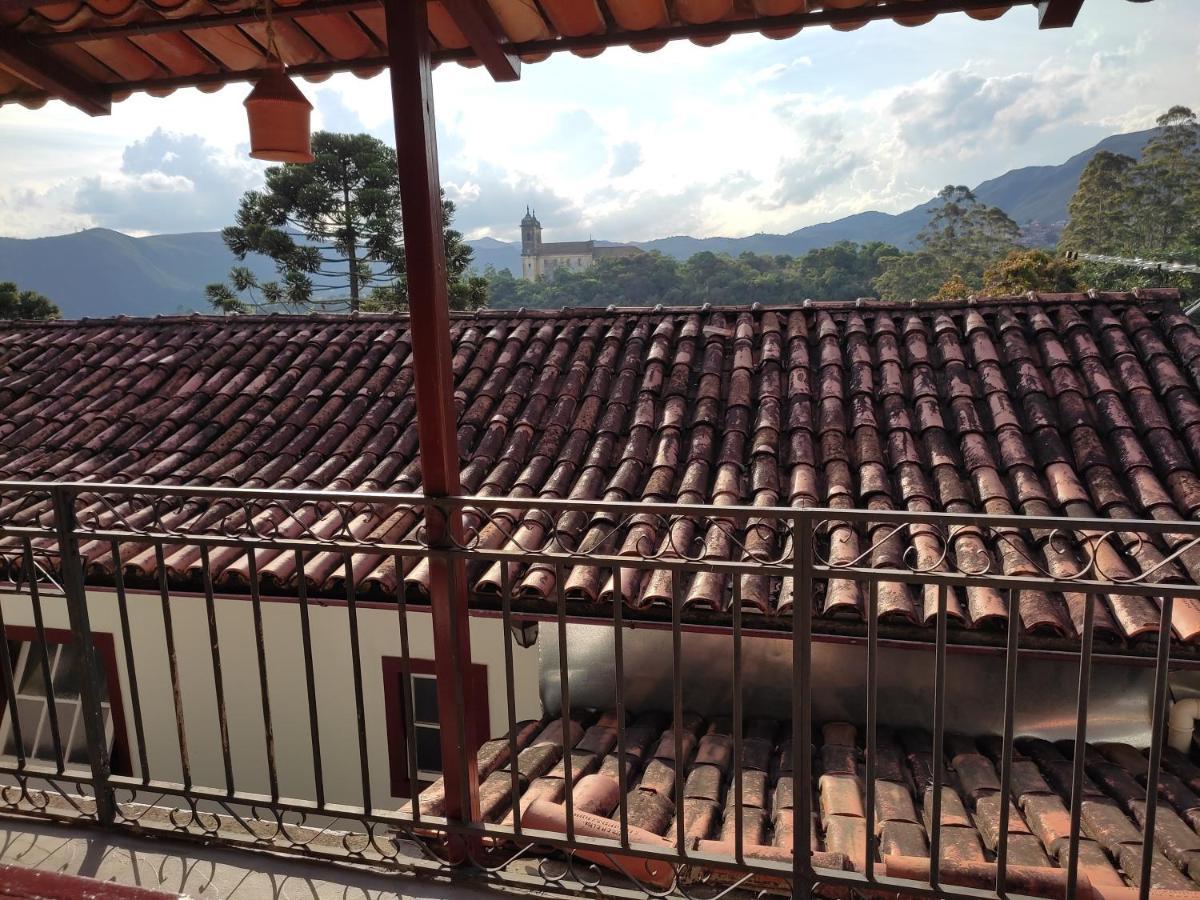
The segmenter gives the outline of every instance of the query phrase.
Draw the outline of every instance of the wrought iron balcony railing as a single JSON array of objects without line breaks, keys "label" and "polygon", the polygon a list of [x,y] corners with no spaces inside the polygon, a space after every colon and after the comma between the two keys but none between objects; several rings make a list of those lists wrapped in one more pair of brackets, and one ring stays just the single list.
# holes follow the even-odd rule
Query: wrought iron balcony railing
[{"label": "wrought iron balcony railing", "polygon": [[[941,896],[1068,896],[1186,884],[1200,835],[1163,835],[1161,816],[1193,822],[1167,785],[1187,781],[1185,753],[1163,770],[1170,669],[1193,652],[1172,637],[1176,603],[1196,606],[1200,588],[1174,573],[1200,542],[1200,523],[974,516],[871,510],[639,504],[504,497],[427,498],[407,495],[131,485],[0,483],[0,551],[8,581],[0,598],[0,680],[3,684],[0,810],[428,871],[471,874],[498,883],[712,899],[735,890],[806,894],[882,890]],[[1087,746],[1098,618],[1110,596],[1142,599],[1156,610],[1144,755]],[[880,708],[880,599],[899,584],[926,594],[932,667],[927,747],[898,752],[888,710]],[[1068,744],[1021,743],[1018,684],[1024,664],[1022,594],[1049,596],[1077,626],[1072,652],[1058,656],[1073,678]],[[815,601],[840,584],[863,595],[862,746],[853,730],[828,730],[818,754],[814,716]],[[1004,710],[994,734],[963,743],[945,699],[959,591],[985,591],[1011,613],[993,634]],[[431,655],[428,565],[450,559],[450,591],[466,591],[490,631],[471,631],[471,649],[494,660],[484,681],[474,682],[463,661]],[[627,701],[626,641],[632,624],[659,629],[665,729],[649,736]],[[697,630],[721,632],[730,670],[729,707],[700,726],[684,675],[685,642]],[[572,627],[589,625],[611,645],[610,709],[573,709]],[[767,730],[746,679],[749,640],[787,645],[786,712]],[[540,620],[556,693],[550,714],[542,715],[518,624]],[[1033,794],[1060,803],[1065,819],[1056,831],[1023,805],[1025,780],[1039,768],[1045,779]],[[887,842],[892,822],[924,828],[926,861],[916,867]],[[454,705],[428,712],[412,685],[422,672],[453,686]],[[1125,816],[1117,838],[1087,827],[1090,801]],[[1013,862],[1011,838],[1033,834],[1046,865]],[[911,813],[897,820],[882,793],[900,785],[917,796]],[[648,829],[641,815],[647,792],[663,799],[667,825]],[[974,827],[978,851],[961,856],[952,827]],[[434,515],[449,524],[449,540],[429,543],[423,522]],[[475,717],[488,683],[497,688],[490,716]],[[398,700],[378,681],[398,674]],[[442,779],[426,764],[440,746]],[[995,767],[975,778],[976,756]]]}]

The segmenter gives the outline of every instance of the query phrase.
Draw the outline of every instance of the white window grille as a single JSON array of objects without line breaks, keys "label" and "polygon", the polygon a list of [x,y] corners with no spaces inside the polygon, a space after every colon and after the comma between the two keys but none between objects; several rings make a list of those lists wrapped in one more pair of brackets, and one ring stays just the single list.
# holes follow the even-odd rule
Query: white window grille
[{"label": "white window grille", "polygon": [[[42,642],[9,640],[9,656],[12,661],[22,745],[26,759],[50,765],[56,765],[50,707],[42,661]],[[68,767],[88,767],[88,756],[81,695],[82,658],[76,642],[46,644],[45,649],[64,762]],[[17,757],[16,732],[11,723],[11,707],[5,701],[0,722],[0,744],[6,757]],[[101,678],[101,702],[106,740],[111,751],[114,732],[112,712],[106,680]]]}]

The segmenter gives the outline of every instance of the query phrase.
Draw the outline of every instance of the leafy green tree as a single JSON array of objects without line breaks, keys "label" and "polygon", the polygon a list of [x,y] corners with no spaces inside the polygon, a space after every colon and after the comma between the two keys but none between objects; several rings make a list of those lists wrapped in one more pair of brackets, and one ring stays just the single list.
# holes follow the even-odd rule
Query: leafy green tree
[{"label": "leafy green tree", "polygon": [[[313,309],[358,311],[369,298],[370,309],[397,309],[406,306],[405,266],[396,152],[371,135],[318,132],[311,138],[315,161],[306,165],[288,164],[267,168],[265,189],[243,194],[234,223],[221,232],[227,246],[241,262],[251,253],[264,254],[274,262],[278,279],[262,282],[242,265],[231,270],[229,283],[208,285],[205,292],[213,307],[226,313],[262,309],[295,312]],[[449,290],[460,304],[478,306],[486,301],[484,284],[465,279],[472,252],[460,233],[450,228],[455,206],[443,199]]]},{"label": "leafy green tree", "polygon": [[930,220],[918,235],[919,250],[915,253],[894,255],[881,260],[882,274],[873,282],[882,299],[899,300],[930,297],[940,293],[947,283],[956,278],[966,285],[968,294],[981,289],[984,269],[1018,247],[1020,228],[1002,209],[982,203],[967,187],[949,185],[938,194],[940,204],[931,211]]},{"label": "leafy green tree", "polygon": [[1132,244],[1132,215],[1133,201],[1130,181],[1131,171],[1137,162],[1130,156],[1099,150],[1090,160],[1081,175],[1078,186],[1068,205],[1069,219],[1060,239],[1060,249],[1102,254],[1125,252]]},{"label": "leafy green tree", "polygon": [[743,288],[754,280],[754,270],[742,259],[736,259],[728,255],[705,251],[692,255],[682,264],[684,282],[695,289],[695,302],[701,303],[708,302],[722,304],[745,302],[750,299]]},{"label": "leafy green tree", "polygon": [[211,284],[206,287],[206,296],[213,308],[225,314],[244,313],[254,310],[277,311],[292,313],[303,313],[312,307],[312,283],[310,278],[301,271],[293,270],[283,270],[279,281],[262,281],[246,266],[235,266],[230,270],[229,285],[221,283]]},{"label": "leafy green tree", "polygon": [[483,277],[487,281],[489,298],[491,307],[495,309],[513,309],[522,306],[532,306],[536,308],[543,308],[538,304],[523,302],[529,291],[523,286],[535,283],[518,280],[508,268],[498,269],[490,265],[485,269]]},{"label": "leafy green tree", "polygon": [[1004,296],[1019,295],[1032,291],[1052,293],[1077,291],[1079,287],[1078,276],[1078,264],[1061,256],[1057,256],[1039,248],[1014,251],[985,270],[983,278],[983,293],[992,296]]},{"label": "leafy green tree", "polygon": [[45,296],[33,290],[20,290],[14,282],[0,282],[0,320],[47,320],[61,318],[61,312],[58,306]]},{"label": "leafy green tree", "polygon": [[873,281],[882,273],[882,259],[900,254],[895,246],[878,241],[859,244],[843,241],[827,247],[812,250],[796,260],[796,267],[801,276],[804,297],[839,299],[853,299],[875,295]]},{"label": "leafy green tree", "polygon": [[[448,299],[450,310],[469,310],[481,308],[488,304],[488,280],[484,277],[470,274],[469,269],[473,259],[473,251],[460,232],[451,227],[456,208],[453,202],[443,197],[442,202],[444,227],[443,236],[447,267]],[[362,309],[369,311],[405,311],[408,307],[407,282],[403,279],[395,279],[389,284],[372,288],[368,297],[364,299]]]},{"label": "leafy green tree", "polygon": [[984,268],[1016,247],[1020,237],[1020,227],[1000,208],[984,204],[965,186],[947,186],[937,195],[942,204],[933,210],[929,222],[917,237],[922,248],[946,264],[950,270],[961,275],[974,285],[981,276]]},{"label": "leafy green tree", "polygon": [[913,253],[899,253],[881,259],[882,273],[874,280],[874,285],[881,299],[893,301],[928,298],[938,291],[942,285],[953,275],[946,261],[928,251],[920,251]]},{"label": "leafy green tree", "polygon": [[1192,110],[1183,106],[1174,106],[1156,120],[1160,131],[1144,148],[1141,160],[1132,171],[1133,181],[1132,189],[1137,208],[1143,247],[1159,248],[1167,252],[1184,249],[1185,244],[1195,245],[1200,229],[1197,214],[1200,210],[1200,124]]},{"label": "leafy green tree", "polygon": [[881,260],[901,252],[893,246],[876,242],[864,245],[845,242],[797,256],[744,253],[736,257],[703,251],[682,262],[655,252],[615,258],[602,258],[592,267],[583,271],[557,270],[552,277],[529,281],[518,279],[506,270],[484,273],[489,283],[490,305],[494,308],[544,308],[618,305],[688,305],[760,302],[767,304],[794,303],[809,297],[827,299],[851,299],[872,294],[872,283],[881,271]]},{"label": "leafy green tree", "polygon": [[[1176,105],[1157,119],[1158,129],[1143,150],[1141,160],[1100,152],[1090,162],[1069,205],[1070,218],[1060,245],[1060,250],[1154,260],[1200,262],[1200,122],[1189,108]],[[1200,278],[1194,275],[1084,259],[1079,265],[1076,280],[1085,287],[1116,290],[1155,286],[1175,286],[1191,297],[1200,289]]]},{"label": "leafy green tree", "polygon": [[932,300],[943,301],[953,301],[965,299],[972,294],[971,288],[960,275],[955,274],[945,281],[932,296]]}]

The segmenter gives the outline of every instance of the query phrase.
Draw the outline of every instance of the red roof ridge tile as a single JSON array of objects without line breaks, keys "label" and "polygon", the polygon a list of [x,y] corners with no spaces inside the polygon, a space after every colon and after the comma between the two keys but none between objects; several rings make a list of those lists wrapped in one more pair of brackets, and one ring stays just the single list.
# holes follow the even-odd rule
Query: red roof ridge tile
[{"label": "red roof ridge tile", "polygon": [[[1102,292],[982,296],[945,300],[886,301],[873,298],[850,300],[806,300],[801,302],[766,306],[758,304],[730,304],[582,307],[546,309],[484,309],[450,312],[451,322],[479,320],[593,318],[639,315],[675,315],[744,313],[775,316],[800,310],[855,314],[860,317],[869,312],[907,309],[932,313],[1038,304],[1044,306],[1087,305],[1097,303],[1132,303],[1136,301],[1179,301],[1182,294],[1175,288],[1138,289],[1127,292]],[[349,321],[370,324],[408,324],[408,313],[361,312],[348,315],[331,313],[220,315],[204,313],[142,317],[123,315],[45,321],[27,320],[5,320],[0,329],[87,326],[91,328],[142,326],[217,325],[232,327],[270,323],[289,324],[344,324]]]}]

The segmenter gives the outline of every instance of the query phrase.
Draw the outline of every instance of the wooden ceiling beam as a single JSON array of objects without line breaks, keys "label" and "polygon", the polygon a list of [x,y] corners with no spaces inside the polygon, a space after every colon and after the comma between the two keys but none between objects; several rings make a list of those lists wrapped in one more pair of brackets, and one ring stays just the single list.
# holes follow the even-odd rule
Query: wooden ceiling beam
[{"label": "wooden ceiling beam", "polygon": [[496,81],[519,81],[521,64],[519,58],[508,41],[500,22],[487,0],[442,0],[442,4],[461,30],[485,68]]},{"label": "wooden ceiling beam", "polygon": [[[846,9],[824,9],[774,16],[764,16],[699,24],[682,24],[635,32],[623,31],[610,22],[606,30],[596,35],[554,38],[516,44],[501,43],[502,48],[518,56],[526,52],[542,53],[573,49],[596,49],[643,40],[673,40],[696,36],[716,37],[755,32],[772,28],[800,28],[844,22],[889,19],[909,9],[906,4],[893,2],[884,5]],[[174,18],[160,18],[107,26],[101,25],[73,30],[30,33],[27,38],[39,47],[111,38],[182,32],[262,22],[261,10],[254,8],[236,12],[199,14]],[[275,20],[299,19],[331,13],[379,7],[381,0],[328,0],[318,3],[309,1],[295,6],[277,7],[274,11]],[[999,0],[921,0],[921,12],[936,15],[975,9],[992,9]],[[473,45],[461,50],[434,49],[434,61],[478,59],[480,55]],[[1036,5],[1046,0],[1003,0],[1004,4],[1014,7]],[[7,0],[26,4],[31,0]]]},{"label": "wooden ceiling beam", "polygon": [[108,115],[111,111],[111,96],[106,88],[90,81],[76,70],[60,61],[47,51],[31,44],[25,37],[10,30],[0,30],[0,66],[19,78],[44,90],[49,96],[60,99],[92,116]]},{"label": "wooden ceiling beam", "polygon": [[1038,3],[1039,29],[1072,27],[1083,4],[1083,0],[1042,0]]}]

